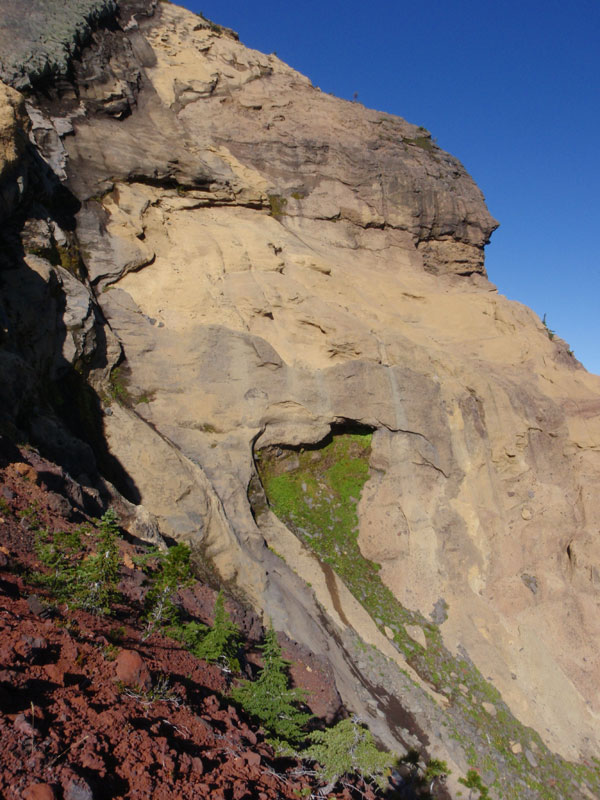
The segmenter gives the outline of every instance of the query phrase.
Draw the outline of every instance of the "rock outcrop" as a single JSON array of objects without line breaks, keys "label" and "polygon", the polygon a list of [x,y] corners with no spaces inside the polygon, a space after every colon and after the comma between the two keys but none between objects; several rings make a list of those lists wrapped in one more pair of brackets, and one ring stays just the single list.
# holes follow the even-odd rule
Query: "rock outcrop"
[{"label": "rock outcrop", "polygon": [[43,3],[32,0],[4,0],[2,6],[2,28],[0,32],[0,78],[20,90],[28,89],[45,81],[52,82],[67,78],[72,60],[89,41],[93,30],[101,20],[107,20],[115,14],[117,7],[116,0],[73,0],[66,4],[57,0],[47,0]]},{"label": "rock outcrop", "polygon": [[[328,655],[342,698],[389,748],[417,747],[449,760],[456,778],[476,763],[498,796],[594,797],[599,776],[585,766],[600,744],[598,617],[600,378],[588,374],[530,310],[499,295],[485,273],[483,250],[495,227],[480,192],[459,162],[436,146],[428,132],[401,119],[326,95],[275,57],[244,48],[232,32],[171,4],[148,2],[82,3],[64,3],[71,28],[58,55],[29,60],[29,50],[42,53],[31,30],[18,51],[1,42],[2,76],[16,87],[31,85],[26,108],[13,89],[5,86],[0,134],[6,250],[2,267],[4,427],[23,432],[108,497],[115,487],[166,537],[189,541],[219,574],[300,645]],[[255,459],[258,450],[275,459],[356,431],[372,431],[354,535],[366,570],[375,561],[385,610],[368,608],[336,567],[311,551],[299,530],[270,512]],[[302,476],[300,459],[291,459],[289,473]],[[367,659],[363,642],[375,647]]]}]

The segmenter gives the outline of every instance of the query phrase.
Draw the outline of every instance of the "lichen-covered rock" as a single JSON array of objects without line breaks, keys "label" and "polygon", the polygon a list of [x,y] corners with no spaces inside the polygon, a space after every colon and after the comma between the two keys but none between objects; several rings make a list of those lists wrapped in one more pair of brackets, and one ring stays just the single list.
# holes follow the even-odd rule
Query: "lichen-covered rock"
[{"label": "lichen-covered rock", "polygon": [[28,0],[2,0],[2,26],[0,30],[0,79],[18,89],[27,88],[41,79],[55,79],[65,76],[69,68],[71,60],[81,46],[87,42],[94,24],[117,10],[116,0]]}]

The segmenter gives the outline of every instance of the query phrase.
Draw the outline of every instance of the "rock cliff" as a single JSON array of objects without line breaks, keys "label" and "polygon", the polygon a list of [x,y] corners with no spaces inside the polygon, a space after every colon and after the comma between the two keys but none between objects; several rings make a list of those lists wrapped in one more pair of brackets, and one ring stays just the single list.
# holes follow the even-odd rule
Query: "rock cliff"
[{"label": "rock cliff", "polygon": [[189,541],[203,563],[292,639],[329,660],[343,702],[364,719],[382,742],[397,750],[413,747],[450,762],[452,793],[470,765],[477,765],[495,797],[596,797],[600,782],[593,758],[600,746],[599,660],[599,576],[600,378],[587,373],[532,311],[499,295],[484,269],[484,248],[496,226],[479,190],[458,161],[437,147],[428,130],[325,94],[277,58],[247,49],[232,32],[169,3],[141,0],[61,3],[62,16],[46,36],[48,5],[33,1],[27,25],[15,19],[15,3],[1,0],[10,22],[0,40],[2,99],[0,134],[2,239],[2,409],[4,433],[28,438],[104,499],[120,499],[128,520],[147,536]]}]

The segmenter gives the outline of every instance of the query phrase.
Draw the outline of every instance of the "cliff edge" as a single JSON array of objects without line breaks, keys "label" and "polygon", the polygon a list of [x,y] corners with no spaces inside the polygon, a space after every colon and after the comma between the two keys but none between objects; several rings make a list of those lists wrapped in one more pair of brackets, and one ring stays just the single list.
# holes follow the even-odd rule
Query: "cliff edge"
[{"label": "cliff edge", "polygon": [[416,748],[447,760],[454,771],[448,789],[458,792],[457,777],[476,765],[495,797],[595,797],[600,790],[596,756],[600,742],[598,618],[600,378],[589,374],[532,311],[499,295],[484,271],[484,248],[496,226],[480,191],[459,162],[439,148],[424,128],[325,94],[275,56],[247,49],[232,31],[165,2],[73,3],[62,3],[66,21],[52,48],[41,47],[38,2],[25,28],[14,22],[0,41],[2,76],[1,158],[3,431],[26,437],[106,498],[120,495],[137,530],[191,543],[201,561],[297,643],[327,658],[342,698],[390,749]]}]

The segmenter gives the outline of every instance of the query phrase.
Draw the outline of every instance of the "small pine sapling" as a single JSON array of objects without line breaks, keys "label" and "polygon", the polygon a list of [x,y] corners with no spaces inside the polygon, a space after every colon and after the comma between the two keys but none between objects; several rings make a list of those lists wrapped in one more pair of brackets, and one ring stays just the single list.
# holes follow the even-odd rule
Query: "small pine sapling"
[{"label": "small pine sapling", "polygon": [[478,772],[474,769],[470,769],[467,773],[466,778],[459,778],[458,782],[470,790],[469,795],[469,799],[474,797],[473,793],[474,791],[478,792],[477,800],[486,800],[490,797],[488,789],[483,782]]},{"label": "small pine sapling", "polygon": [[[108,510],[101,519],[95,531],[86,525],[70,532],[37,530],[35,543],[36,553],[41,563],[50,572],[33,574],[34,579],[47,587],[57,599],[96,613],[109,614],[112,604],[118,599],[117,586],[119,574],[118,521],[114,510]],[[82,540],[83,535],[90,538],[96,552],[83,557],[84,546]]]},{"label": "small pine sapling", "polygon": [[432,793],[436,783],[442,785],[445,783],[448,776],[451,772],[446,761],[434,758],[432,758],[427,763],[424,775],[424,783],[427,785],[429,793]]},{"label": "small pine sapling", "polygon": [[[147,594],[145,603],[146,609],[145,616],[146,628],[142,639],[147,639],[157,630],[166,626],[174,626],[178,621],[179,613],[173,599],[179,589],[186,587],[192,582],[190,563],[190,549],[185,545],[180,543],[169,548],[165,553],[155,549],[135,560],[142,565],[149,577],[150,587]],[[158,567],[152,570],[148,567],[150,562],[158,563]]]},{"label": "small pine sapling", "polygon": [[118,598],[117,585],[119,577],[119,570],[120,560],[118,542],[119,529],[117,514],[110,508],[102,517],[99,523],[96,544],[96,553],[85,558],[77,570],[75,596],[78,605],[95,613],[110,613],[111,606]]},{"label": "small pine sapling", "polygon": [[41,564],[49,570],[47,573],[36,572],[31,576],[35,582],[45,586],[54,597],[62,601],[73,598],[77,580],[77,567],[81,560],[82,543],[80,529],[67,533],[58,530],[52,533],[46,529],[37,529],[35,533],[35,549],[37,557]]},{"label": "small pine sapling", "polygon": [[[214,612],[214,625],[201,640],[189,647],[195,656],[204,660],[215,663],[220,663],[228,670],[232,672],[239,672],[240,667],[239,660],[239,653],[241,637],[238,629],[231,619],[225,607],[223,594],[221,590],[216,597]],[[189,626],[185,626],[183,638],[187,643],[190,639]]]},{"label": "small pine sapling", "polygon": [[245,681],[235,688],[232,693],[233,699],[240,703],[248,713],[260,721],[267,732],[272,743],[284,750],[299,746],[306,738],[305,727],[312,715],[301,710],[297,705],[305,700],[305,692],[298,688],[289,688],[288,668],[291,662],[284,659],[273,628],[271,624],[266,632],[264,644],[260,648],[263,654],[263,666],[256,681]]},{"label": "small pine sapling", "polygon": [[209,630],[208,626],[194,620],[173,627],[169,629],[169,635],[182,642],[189,651],[195,654],[196,649],[202,641]]},{"label": "small pine sapling", "polygon": [[319,792],[323,795],[329,794],[344,777],[359,776],[366,782],[375,783],[384,791],[387,787],[389,774],[394,760],[391,753],[378,750],[369,730],[358,723],[355,718],[342,720],[334,726],[323,731],[315,731],[308,737],[310,744],[302,753],[302,758],[316,762],[320,767],[317,774],[323,782],[328,782]]}]

